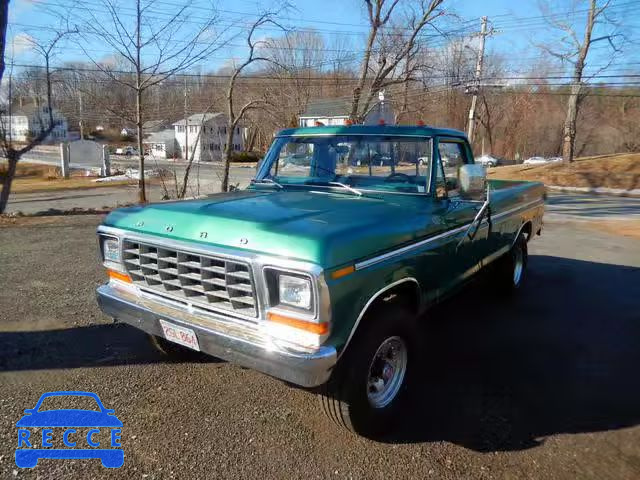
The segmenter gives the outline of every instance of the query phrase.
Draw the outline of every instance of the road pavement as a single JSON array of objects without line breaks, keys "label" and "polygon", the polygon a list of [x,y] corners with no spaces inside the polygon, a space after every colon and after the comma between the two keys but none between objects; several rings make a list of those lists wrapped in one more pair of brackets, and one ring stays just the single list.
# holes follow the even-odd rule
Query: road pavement
[{"label": "road pavement", "polygon": [[561,193],[549,193],[547,198],[545,215],[547,219],[569,219],[579,221],[620,220],[640,220],[640,198],[620,197],[589,194]]},{"label": "road pavement", "polygon": [[[531,242],[529,268],[524,289],[512,300],[502,298],[485,276],[421,319],[426,346],[421,366],[421,383],[395,434],[370,441],[340,430],[324,418],[314,395],[258,373],[219,361],[169,362],[154,351],[140,332],[128,326],[112,324],[97,308],[93,291],[106,277],[96,255],[95,229],[100,216],[21,218],[16,225],[6,224],[0,229],[0,478],[187,478],[328,478],[575,479],[640,479],[640,313],[640,242],[583,228],[581,223],[547,221],[543,235]],[[105,470],[97,460],[42,460],[34,470],[16,469],[13,458],[17,437],[15,423],[44,391],[83,390],[96,392],[124,423],[122,441],[126,460],[121,470]]]}]

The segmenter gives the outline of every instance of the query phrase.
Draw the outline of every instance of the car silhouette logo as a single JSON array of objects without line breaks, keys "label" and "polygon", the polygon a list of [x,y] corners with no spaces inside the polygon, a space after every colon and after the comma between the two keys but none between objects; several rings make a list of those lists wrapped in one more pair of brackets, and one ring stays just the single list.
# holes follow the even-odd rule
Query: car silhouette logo
[{"label": "car silhouette logo", "polygon": [[[124,453],[120,443],[122,423],[115,415],[114,409],[106,409],[96,393],[79,391],[58,391],[43,394],[33,409],[25,409],[25,414],[16,424],[18,428],[18,447],[15,452],[15,464],[21,468],[34,468],[40,458],[59,459],[88,459],[97,458],[101,460],[103,466],[109,468],[120,468],[124,462]],[[49,397],[66,397],[89,397],[95,400],[99,410],[61,409],[39,411],[44,400]],[[64,434],[55,440],[63,439],[64,448],[53,448],[53,429],[64,429]],[[106,448],[95,438],[103,430],[109,430],[110,448]],[[41,435],[32,435],[31,427],[41,429]],[[88,429],[86,435],[82,435],[75,429]],[[88,448],[82,448],[85,440]]]}]

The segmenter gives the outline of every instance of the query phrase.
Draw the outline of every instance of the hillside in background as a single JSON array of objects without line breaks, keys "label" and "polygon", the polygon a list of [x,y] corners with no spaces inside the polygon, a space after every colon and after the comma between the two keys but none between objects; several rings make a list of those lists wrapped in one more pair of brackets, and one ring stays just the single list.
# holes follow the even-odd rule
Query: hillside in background
[{"label": "hillside in background", "polygon": [[493,168],[489,170],[489,177],[493,179],[516,179],[542,182],[549,186],[580,187],[596,188],[600,187],[631,190],[640,188],[640,154],[614,154],[594,157],[583,157],[570,164],[565,164],[561,162],[542,165],[518,165]]}]

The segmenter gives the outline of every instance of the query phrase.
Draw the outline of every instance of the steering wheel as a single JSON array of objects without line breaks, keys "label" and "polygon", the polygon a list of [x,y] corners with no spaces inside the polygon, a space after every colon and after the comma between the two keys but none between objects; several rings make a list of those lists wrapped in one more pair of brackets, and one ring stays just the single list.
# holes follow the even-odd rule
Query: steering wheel
[{"label": "steering wheel", "polygon": [[412,180],[410,176],[403,173],[395,172],[397,173],[393,173],[384,179],[385,182],[391,182],[394,177],[399,177],[407,183],[412,183]]}]

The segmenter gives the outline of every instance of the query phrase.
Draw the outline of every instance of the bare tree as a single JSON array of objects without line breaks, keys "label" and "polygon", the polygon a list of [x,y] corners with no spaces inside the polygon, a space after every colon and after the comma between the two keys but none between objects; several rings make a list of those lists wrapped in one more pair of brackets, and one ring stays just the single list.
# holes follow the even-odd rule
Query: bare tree
[{"label": "bare tree", "polygon": [[[101,0],[101,6],[106,9],[106,16],[102,11],[97,11],[93,3],[84,4],[81,10],[86,18],[83,26],[84,38],[99,38],[112,48],[128,65],[132,75],[122,75],[111,68],[107,63],[98,61],[85,46],[86,42],[82,40],[79,44],[85,54],[102,73],[115,82],[133,91],[135,95],[135,112],[131,114],[126,112],[112,112],[136,124],[139,158],[139,202],[146,202],[147,198],[145,189],[143,135],[142,126],[147,116],[145,101],[145,92],[169,78],[192,67],[209,56],[223,46],[222,34],[213,31],[218,19],[213,10],[208,19],[194,28],[193,23],[189,21],[193,2],[187,2],[176,6],[172,13],[163,12],[164,18],[152,9],[156,0],[137,0],[125,3],[117,0]],[[122,10],[133,8],[132,21]]]},{"label": "bare tree", "polygon": [[558,19],[550,13],[548,7],[543,4],[542,9],[548,23],[563,34],[558,45],[565,46],[564,51],[559,47],[554,47],[547,45],[537,45],[544,51],[563,62],[567,62],[572,65],[572,70],[571,90],[567,100],[565,121],[563,127],[562,154],[564,162],[573,162],[575,151],[576,128],[578,115],[581,104],[585,96],[584,88],[584,70],[591,46],[596,42],[607,41],[613,51],[617,53],[618,49],[614,44],[615,34],[604,35],[594,38],[594,29],[598,23],[602,23],[601,18],[607,23],[606,12],[612,0],[601,1],[595,0],[589,0],[589,5],[583,36],[581,40],[576,29],[563,19]]},{"label": "bare tree", "polygon": [[[378,91],[388,86],[403,83],[407,80],[404,75],[394,75],[400,64],[415,47],[418,35],[427,25],[431,25],[437,17],[441,16],[444,12],[439,9],[444,0],[420,0],[417,4],[417,14],[413,9],[409,9],[405,12],[400,12],[399,0],[364,0],[367,11],[369,26],[367,40],[360,68],[359,79],[357,85],[353,90],[350,116],[353,122],[361,123]],[[392,25],[394,16],[403,17],[404,30],[409,33],[401,34],[396,31],[386,32],[385,28]],[[377,65],[372,64],[375,58]],[[363,92],[367,86],[367,93]]]},{"label": "bare tree", "polygon": [[[9,99],[9,111],[3,114],[0,124],[0,146],[3,156],[7,159],[8,167],[2,182],[2,192],[0,192],[0,213],[4,212],[9,199],[12,183],[16,173],[18,163],[22,156],[44,141],[51,134],[58,124],[53,113],[52,88],[52,73],[50,64],[56,45],[66,36],[74,32],[68,30],[61,30],[54,33],[53,37],[46,42],[41,42],[34,40],[30,41],[34,50],[40,54],[44,60],[45,78],[45,89],[46,105],[44,111],[47,118],[40,118],[40,109],[37,113],[35,134],[29,137],[26,143],[19,146],[13,141],[12,134],[11,95]],[[2,2],[0,13],[0,84],[4,76],[5,64],[6,30],[7,26],[8,2]]]},{"label": "bare tree", "polygon": [[265,99],[255,99],[247,101],[240,109],[236,110],[234,103],[234,95],[239,76],[249,67],[257,62],[273,63],[277,61],[265,54],[258,53],[256,50],[260,46],[260,42],[254,41],[253,37],[257,30],[266,25],[273,25],[285,31],[284,27],[275,21],[276,12],[267,12],[262,14],[255,22],[253,22],[247,32],[246,41],[248,49],[247,55],[244,61],[238,65],[234,67],[229,79],[226,92],[227,114],[227,124],[226,143],[224,147],[224,163],[223,174],[221,182],[221,191],[226,192],[229,188],[229,175],[230,165],[233,154],[233,138],[234,132],[247,112],[253,109],[262,108],[270,103]]}]

